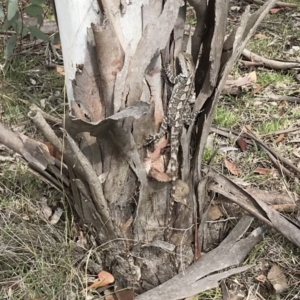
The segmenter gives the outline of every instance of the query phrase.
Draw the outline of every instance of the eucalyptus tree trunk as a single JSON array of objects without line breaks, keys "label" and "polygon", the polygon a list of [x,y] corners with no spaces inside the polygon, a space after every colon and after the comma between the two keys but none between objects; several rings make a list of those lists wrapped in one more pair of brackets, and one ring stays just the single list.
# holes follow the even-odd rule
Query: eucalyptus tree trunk
[{"label": "eucalyptus tree trunk", "polygon": [[[190,5],[195,8],[197,23],[194,30],[186,26],[186,2],[175,0],[148,0],[127,2],[123,0],[83,1],[79,0],[57,1],[56,6],[65,66],[67,96],[70,110],[65,119],[63,142],[57,137],[38,111],[32,110],[29,115],[56,149],[63,154],[63,172],[59,173],[58,162],[44,153],[42,158],[28,154],[31,146],[10,146],[23,155],[31,165],[54,185],[60,188],[62,183],[56,183],[54,177],[62,181],[66,192],[82,222],[92,227],[103,269],[110,271],[115,277],[118,288],[133,287],[136,294],[141,294],[165,282],[184,270],[200,257],[203,234],[201,221],[206,205],[205,180],[202,176],[201,161],[214,110],[224,83],[236,60],[260,22],[276,1],[270,0],[251,16],[248,7],[241,18],[241,24],[226,37],[226,30],[229,0],[190,0]],[[193,110],[203,109],[195,123],[182,129],[178,159],[180,168],[179,175],[185,191],[185,198],[175,203],[172,235],[169,241],[163,240],[171,186],[165,170],[170,156],[169,150],[161,151],[167,143],[162,141],[153,149],[144,146],[146,138],[158,131],[164,116],[170,94],[170,88],[162,74],[163,65],[169,62],[176,71],[176,58],[180,51],[191,52],[196,66],[195,92],[197,97]],[[186,294],[180,294],[181,287],[187,283],[180,277],[165,297],[162,290],[137,297],[141,299],[180,299],[204,289],[194,285]]]}]

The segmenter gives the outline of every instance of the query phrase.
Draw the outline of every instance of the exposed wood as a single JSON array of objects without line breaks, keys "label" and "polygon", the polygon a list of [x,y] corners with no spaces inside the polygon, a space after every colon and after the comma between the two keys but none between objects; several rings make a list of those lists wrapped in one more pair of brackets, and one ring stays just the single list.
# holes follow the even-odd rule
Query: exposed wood
[{"label": "exposed wood", "polygon": [[246,49],[244,49],[242,53],[246,58],[255,63],[255,65],[260,65],[276,70],[283,70],[287,69],[298,68],[300,67],[300,63],[294,62],[289,62],[279,61],[268,59],[259,55],[256,54]]}]

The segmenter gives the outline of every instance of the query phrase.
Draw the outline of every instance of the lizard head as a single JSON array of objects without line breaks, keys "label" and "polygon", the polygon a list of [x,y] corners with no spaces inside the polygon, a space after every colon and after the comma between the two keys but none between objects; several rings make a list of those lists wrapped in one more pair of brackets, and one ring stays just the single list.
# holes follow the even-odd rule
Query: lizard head
[{"label": "lizard head", "polygon": [[188,53],[184,52],[180,52],[178,58],[179,60],[179,64],[181,69],[181,73],[184,77],[188,77],[190,74],[194,74],[195,68],[192,56]]}]

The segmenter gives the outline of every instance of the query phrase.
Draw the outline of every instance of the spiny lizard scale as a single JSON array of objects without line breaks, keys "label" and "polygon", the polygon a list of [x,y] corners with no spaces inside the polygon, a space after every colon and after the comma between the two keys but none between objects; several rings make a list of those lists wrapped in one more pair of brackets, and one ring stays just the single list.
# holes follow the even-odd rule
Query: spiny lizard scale
[{"label": "spiny lizard scale", "polygon": [[178,158],[179,142],[182,129],[184,123],[188,125],[193,123],[199,112],[192,113],[189,105],[195,101],[194,86],[195,70],[195,66],[191,55],[184,52],[180,52],[178,57],[180,69],[181,72],[175,77],[169,66],[166,67],[166,74],[170,82],[174,84],[166,115],[164,118],[159,131],[156,135],[148,137],[146,145],[147,145],[160,139],[165,133],[169,126],[170,130],[170,139],[171,151],[169,164],[167,173],[171,173],[172,187],[172,193],[170,199],[168,214],[168,225],[167,232],[169,231],[175,198],[176,184],[179,176],[178,173]]}]

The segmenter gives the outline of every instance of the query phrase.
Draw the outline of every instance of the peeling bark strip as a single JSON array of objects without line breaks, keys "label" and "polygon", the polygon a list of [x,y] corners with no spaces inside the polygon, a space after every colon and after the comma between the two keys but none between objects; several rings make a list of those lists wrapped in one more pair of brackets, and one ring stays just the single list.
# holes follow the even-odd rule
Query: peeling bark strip
[{"label": "peeling bark strip", "polygon": [[222,243],[215,249],[206,254],[198,261],[178,275],[154,289],[151,290],[137,297],[136,300],[164,300],[162,299],[174,300],[181,299],[195,295],[201,292],[218,286],[218,281],[222,279],[237,273],[242,272],[251,267],[245,265],[246,269],[237,268],[232,270],[234,272],[224,272],[217,275],[210,275],[210,274],[241,263],[256,244],[262,240],[262,233],[266,231],[266,227],[259,228],[255,230],[247,237],[243,239],[240,239],[245,233],[251,224],[253,218],[245,215],[238,223]]},{"label": "peeling bark strip", "polygon": [[96,45],[97,53],[96,51],[99,73],[99,82],[101,98],[103,99],[104,103],[105,113],[105,117],[108,117],[115,113],[114,108],[114,92],[116,77],[123,67],[125,54],[119,41],[112,23],[108,21],[103,25],[98,27],[96,24],[92,24],[92,28],[94,35]]},{"label": "peeling bark strip", "polygon": [[[229,0],[190,0],[197,13],[197,26],[193,38],[188,40],[197,68],[197,78],[196,85],[197,97],[194,110],[205,109],[194,126],[182,130],[178,159],[180,178],[190,189],[185,203],[175,203],[173,236],[169,245],[162,241],[170,185],[147,177],[145,167],[151,149],[143,147],[146,137],[153,133],[154,122],[149,108],[154,101],[156,120],[163,117],[171,87],[162,84],[163,80],[159,73],[163,62],[176,62],[177,52],[183,50],[183,45],[184,2],[176,0],[149,0],[143,8],[145,16],[147,11],[151,12],[144,21],[141,16],[143,1],[135,1],[121,12],[120,1],[103,0],[104,22],[102,27],[92,25],[93,33],[88,29],[86,51],[79,49],[87,56],[77,66],[76,78],[73,85],[75,101],[69,93],[71,113],[66,118],[63,143],[55,134],[38,111],[32,111],[29,115],[47,139],[61,154],[66,165],[62,165],[63,173],[60,178],[60,163],[43,150],[40,145],[19,135],[11,135],[0,123],[0,141],[14,149],[33,165],[36,171],[58,188],[62,181],[66,191],[82,221],[93,226],[103,268],[111,270],[116,279],[116,286],[124,288],[132,286],[137,294],[149,291],[136,299],[180,299],[216,286],[219,280],[248,268],[244,267],[217,274],[212,273],[241,263],[255,244],[260,241],[264,228],[257,229],[245,239],[239,240],[251,223],[252,218],[244,216],[219,247],[208,253],[191,266],[195,258],[200,257],[207,200],[208,179],[202,177],[202,156],[219,96],[230,71],[255,30],[276,0],[270,0],[252,15],[248,6],[241,19],[241,23],[224,42]],[[274,212],[267,209],[256,199],[251,199],[251,206],[243,205],[254,215],[277,229],[281,220]],[[133,37],[124,33],[135,24],[128,22],[128,16],[132,16],[135,11],[141,23],[139,34]],[[288,232],[295,229],[285,222],[281,232],[293,241],[293,236]],[[160,153],[162,173],[169,158],[169,152]],[[65,52],[66,69],[70,75],[71,64]],[[247,197],[239,189],[239,198]],[[219,176],[209,173],[216,180],[221,180]],[[194,132],[197,139],[191,140]],[[293,242],[299,246],[299,239]]]},{"label": "peeling bark strip", "polygon": [[176,22],[179,8],[183,5],[183,1],[179,0],[167,0],[163,7],[163,10],[160,16],[147,25],[139,42],[137,48],[129,66],[129,72],[126,79],[124,96],[122,103],[125,107],[126,102],[129,106],[130,105],[141,97],[143,88],[143,79],[146,69],[153,58],[157,57],[159,55],[159,51],[165,48],[170,35]]}]

